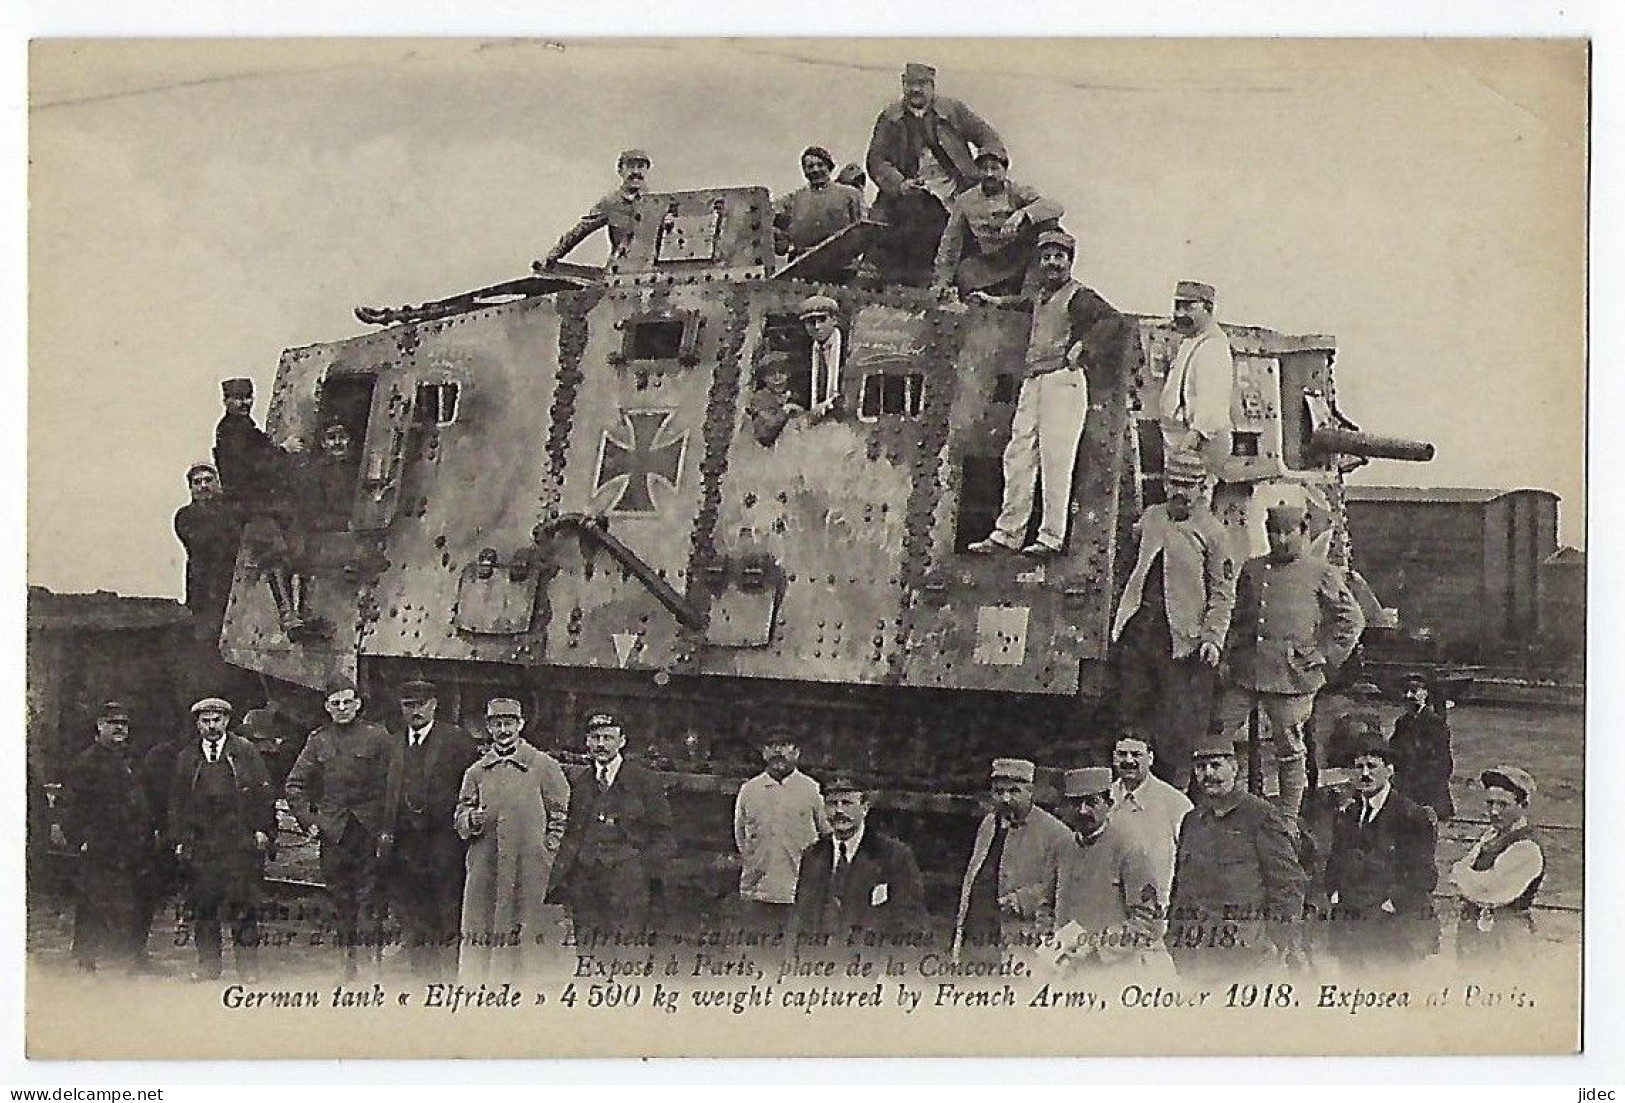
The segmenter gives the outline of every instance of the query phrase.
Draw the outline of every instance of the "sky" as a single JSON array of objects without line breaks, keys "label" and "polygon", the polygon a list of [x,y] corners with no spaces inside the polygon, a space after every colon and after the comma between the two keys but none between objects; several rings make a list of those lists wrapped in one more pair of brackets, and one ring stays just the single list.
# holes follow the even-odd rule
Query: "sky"
[{"label": "sky", "polygon": [[677,40],[464,40],[36,42],[30,71],[28,582],[60,589],[178,595],[183,559],[170,527],[189,462],[208,455],[223,377],[251,375],[267,394],[281,349],[360,334],[354,305],[417,302],[518,276],[589,203],[612,186],[616,151],[633,144],[651,150],[655,190],[759,184],[779,194],[799,185],[799,149],[824,144],[841,160],[861,160],[875,114],[896,95],[904,61],[936,63],[939,93],[964,99],[999,130],[1011,152],[1011,176],[1061,201],[1081,248],[1077,275],[1125,311],[1164,313],[1175,280],[1196,277],[1219,287],[1221,320],[1336,336],[1339,406],[1368,431],[1433,440],[1439,456],[1426,466],[1377,461],[1356,476],[1361,483],[1547,488],[1561,495],[1561,541],[1584,544],[1586,67],[1575,42]]}]

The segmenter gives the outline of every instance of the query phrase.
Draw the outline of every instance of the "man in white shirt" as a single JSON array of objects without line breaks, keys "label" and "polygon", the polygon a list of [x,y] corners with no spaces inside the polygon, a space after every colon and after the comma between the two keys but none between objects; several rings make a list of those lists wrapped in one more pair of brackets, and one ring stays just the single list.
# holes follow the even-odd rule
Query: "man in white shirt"
[{"label": "man in white shirt", "polygon": [[1162,901],[1168,901],[1171,889],[1178,831],[1192,804],[1187,795],[1150,772],[1156,755],[1149,741],[1138,733],[1127,732],[1116,741],[1113,753],[1113,770],[1116,776],[1112,785],[1113,817],[1127,828],[1132,828],[1149,848],[1158,875]]},{"label": "man in white shirt", "polygon": [[1544,877],[1543,852],[1526,815],[1536,790],[1533,778],[1524,769],[1499,765],[1480,774],[1486,812],[1490,827],[1452,868],[1449,880],[1463,900],[1457,932],[1458,957],[1503,960],[1528,953],[1535,941],[1532,905]]},{"label": "man in white shirt", "polygon": [[789,730],[773,727],[765,732],[760,745],[765,770],[741,784],[734,808],[734,837],[741,859],[740,896],[742,916],[749,925],[767,931],[785,930],[789,922],[803,853],[829,831],[819,784],[798,769],[799,749]]},{"label": "man in white shirt", "polygon": [[1200,462],[1210,478],[1218,476],[1231,450],[1234,369],[1232,348],[1214,316],[1216,293],[1212,286],[1194,281],[1179,281],[1174,296],[1173,323],[1184,338],[1175,354],[1166,375],[1159,403],[1159,420],[1163,438],[1165,468],[1173,456],[1186,456]]},{"label": "man in white shirt", "polygon": [[810,339],[810,380],[807,415],[814,422],[838,412],[842,405],[840,390],[840,372],[843,349],[843,336],[837,323],[838,303],[828,296],[814,295],[803,301],[798,312]]}]

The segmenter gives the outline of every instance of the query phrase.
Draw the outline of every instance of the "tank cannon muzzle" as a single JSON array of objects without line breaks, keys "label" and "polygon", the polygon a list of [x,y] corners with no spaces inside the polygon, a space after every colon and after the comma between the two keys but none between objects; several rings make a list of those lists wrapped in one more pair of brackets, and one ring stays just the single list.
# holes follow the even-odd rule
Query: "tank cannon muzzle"
[{"label": "tank cannon muzzle", "polygon": [[1310,437],[1311,448],[1321,453],[1348,455],[1369,459],[1377,458],[1426,463],[1434,458],[1435,446],[1429,442],[1381,436],[1361,431],[1334,426],[1323,426],[1312,431]]}]

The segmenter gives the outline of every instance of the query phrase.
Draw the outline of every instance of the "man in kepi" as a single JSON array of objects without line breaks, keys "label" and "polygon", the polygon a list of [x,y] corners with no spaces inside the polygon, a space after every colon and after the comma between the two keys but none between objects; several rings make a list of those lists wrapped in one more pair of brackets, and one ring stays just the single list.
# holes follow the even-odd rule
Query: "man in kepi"
[{"label": "man in kepi", "polygon": [[863,194],[859,189],[833,180],[835,162],[827,149],[811,145],[801,154],[801,167],[808,186],[779,199],[774,206],[774,249],[792,260],[848,227],[862,220],[865,213]]},{"label": "man in kepi", "polygon": [[1250,708],[1258,708],[1272,732],[1279,785],[1278,803],[1289,819],[1297,818],[1308,783],[1306,729],[1312,715],[1316,695],[1326,681],[1327,671],[1343,664],[1357,644],[1365,623],[1360,607],[1346,585],[1341,570],[1308,553],[1308,516],[1300,506],[1273,506],[1268,512],[1265,525],[1271,552],[1244,564],[1239,574],[1227,646],[1231,689],[1221,707],[1223,729],[1233,733],[1246,722]]},{"label": "man in kepi", "polygon": [[870,257],[884,283],[924,286],[930,283],[934,259],[948,218],[948,203],[979,180],[973,152],[1005,152],[1004,145],[992,127],[962,102],[935,94],[935,68],[910,62],[902,74],[903,98],[879,113],[867,153],[867,170],[880,192],[874,212],[890,226]]},{"label": "man in kepi", "polygon": [[214,464],[225,493],[252,512],[259,512],[282,492],[288,468],[288,454],[276,445],[253,421],[254,389],[252,379],[234,378],[221,382],[224,412],[215,430]]},{"label": "man in kepi", "polygon": [[1025,759],[999,758],[991,762],[991,810],[980,822],[962,883],[955,928],[954,953],[975,960],[998,960],[1007,949],[1030,949],[1053,930],[1061,862],[1066,848],[1072,845],[1072,833],[1061,821],[1034,803],[1035,764]]},{"label": "man in kepi", "polygon": [[463,894],[466,849],[453,821],[465,773],[478,757],[477,744],[460,726],[439,718],[436,686],[424,680],[410,680],[401,686],[399,697],[405,730],[394,739],[387,777],[383,873],[393,913],[401,925],[408,957],[414,971],[436,980],[450,975],[457,959],[455,940]]},{"label": "man in kepi", "polygon": [[1077,969],[1113,968],[1160,969],[1171,976],[1173,969],[1162,940],[1168,891],[1145,839],[1114,814],[1114,784],[1112,770],[1101,766],[1066,771],[1063,792],[1074,831],[1074,845],[1064,851],[1055,921],[1061,961]]},{"label": "man in kepi", "polygon": [[1532,907],[1544,877],[1544,854],[1528,818],[1528,808],[1537,790],[1533,777],[1521,768],[1503,765],[1483,771],[1480,777],[1489,827],[1450,871],[1450,883],[1461,899],[1460,919],[1457,928],[1457,951],[1460,959],[1501,964],[1525,965],[1535,943],[1535,925]]},{"label": "man in kepi", "polygon": [[844,940],[853,932],[874,931],[902,936],[923,932],[928,928],[922,878],[914,855],[906,844],[869,823],[870,795],[850,774],[836,773],[824,786],[824,806],[831,834],[810,846],[800,858],[792,920],[793,946],[814,950],[821,945],[831,945],[822,938]]},{"label": "man in kepi", "polygon": [[[1066,232],[1047,231],[1038,237],[1039,279],[1030,304],[1032,315],[1022,383],[1003,460],[1003,503],[992,533],[966,549],[978,555],[1017,550],[1043,560],[1060,553],[1067,535],[1074,469],[1089,407],[1086,367],[1120,376],[1127,368],[1131,340],[1137,340],[1135,323],[1070,275],[1077,244]],[[1034,543],[1022,547],[1035,502],[1035,483],[1042,486],[1040,523]],[[969,297],[972,302],[1000,305],[1008,300],[978,292]]]},{"label": "man in kepi", "polygon": [[749,926],[768,932],[785,930],[794,904],[802,854],[829,831],[819,784],[798,769],[799,747],[788,729],[775,726],[763,732],[760,743],[764,770],[741,785],[734,808],[734,837],[741,860],[739,891],[742,917]]},{"label": "man in kepi", "polygon": [[642,932],[648,926],[651,906],[651,882],[673,849],[671,812],[662,782],[654,773],[622,756],[627,741],[620,721],[611,713],[596,713],[587,722],[586,747],[591,765],[572,774],[569,820],[557,861],[557,876],[579,937],[588,933]]},{"label": "man in kepi", "polygon": [[1001,150],[989,149],[978,152],[975,163],[980,176],[979,185],[959,193],[952,202],[950,216],[936,255],[934,284],[940,291],[956,288],[962,297],[977,290],[997,295],[1019,295],[1033,266],[1036,240],[1041,231],[1055,228],[1064,211],[1062,205],[1039,194],[1035,189],[1007,179],[1008,158]]},{"label": "man in kepi", "polygon": [[1239,785],[1239,766],[1234,746],[1225,739],[1208,738],[1197,744],[1193,768],[1199,792],[1195,808],[1184,818],[1178,841],[1167,942],[1181,976],[1218,977],[1257,970],[1277,961],[1294,948],[1308,880],[1297,859],[1291,828],[1278,810]]},{"label": "man in kepi", "polygon": [[564,233],[543,260],[533,264],[533,269],[540,272],[560,261],[579,244],[601,228],[608,231],[611,259],[620,252],[633,233],[636,200],[644,193],[651,164],[650,156],[643,149],[628,149],[621,153],[617,162],[617,171],[621,178],[621,187],[598,200],[577,223]]},{"label": "man in kepi", "polygon": [[168,800],[168,836],[184,872],[198,962],[194,980],[218,980],[223,966],[222,922],[230,929],[239,977],[249,983],[257,977],[259,934],[257,917],[264,864],[276,833],[274,795],[265,765],[251,743],[227,730],[234,708],[222,698],[204,698],[190,707],[197,734],[179,749]]},{"label": "man in kepi", "polygon": [[1412,963],[1437,950],[1438,932],[1431,896],[1439,878],[1435,862],[1436,826],[1431,813],[1396,791],[1392,749],[1378,736],[1355,748],[1353,758],[1355,799],[1336,816],[1324,885],[1333,906],[1330,944],[1333,954],[1351,971],[1394,963]]},{"label": "man in kepi", "polygon": [[301,828],[320,843],[320,868],[335,915],[334,922],[345,980],[358,975],[363,938],[368,943],[369,959],[376,963],[381,953],[379,858],[387,828],[386,791],[393,740],[384,728],[359,718],[363,703],[353,683],[340,679],[330,683],[324,704],[331,722],[312,732],[287,778],[285,788],[289,809]]},{"label": "man in kepi", "polygon": [[1211,477],[1219,476],[1232,448],[1232,394],[1234,387],[1233,355],[1228,339],[1214,318],[1215,291],[1212,286],[1194,281],[1180,281],[1175,289],[1173,323],[1183,338],[1171,363],[1162,389],[1158,411],[1164,446],[1165,467],[1174,455],[1203,469]]}]

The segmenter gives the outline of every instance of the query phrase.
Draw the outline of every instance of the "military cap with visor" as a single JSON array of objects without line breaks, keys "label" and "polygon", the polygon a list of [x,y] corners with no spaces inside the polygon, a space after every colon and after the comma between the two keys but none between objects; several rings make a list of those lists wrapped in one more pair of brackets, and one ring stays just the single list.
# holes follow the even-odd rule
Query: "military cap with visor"
[{"label": "military cap with visor", "polygon": [[1028,760],[1012,758],[996,758],[991,763],[991,780],[1005,779],[1033,783],[1035,776],[1035,764]]},{"label": "military cap with visor", "polygon": [[520,702],[512,698],[498,697],[488,700],[486,708],[486,717],[490,719],[504,717],[523,719],[523,711]]},{"label": "military cap with visor", "polygon": [[1113,771],[1106,767],[1088,767],[1066,771],[1063,781],[1063,795],[1068,798],[1075,798],[1109,792],[1113,781]]},{"label": "military cap with visor", "polygon": [[129,722],[131,716],[125,704],[117,700],[108,700],[102,705],[98,716],[98,720],[121,721]]},{"label": "military cap with visor", "polygon": [[400,687],[398,697],[402,703],[423,703],[437,698],[437,688],[433,682],[421,679],[414,679],[404,682]]},{"label": "military cap with visor", "polygon": [[1216,303],[1216,290],[1212,285],[1190,280],[1182,280],[1177,282],[1173,298],[1175,302],[1201,302],[1211,307]]},{"label": "military cap with visor", "polygon": [[1036,247],[1040,252],[1047,247],[1059,247],[1065,250],[1068,255],[1075,258],[1077,244],[1075,238],[1064,231],[1052,229],[1042,232],[1037,239]]},{"label": "military cap with visor", "polygon": [[221,383],[222,395],[226,398],[252,398],[254,394],[254,385],[251,379],[239,377],[225,380]]}]

